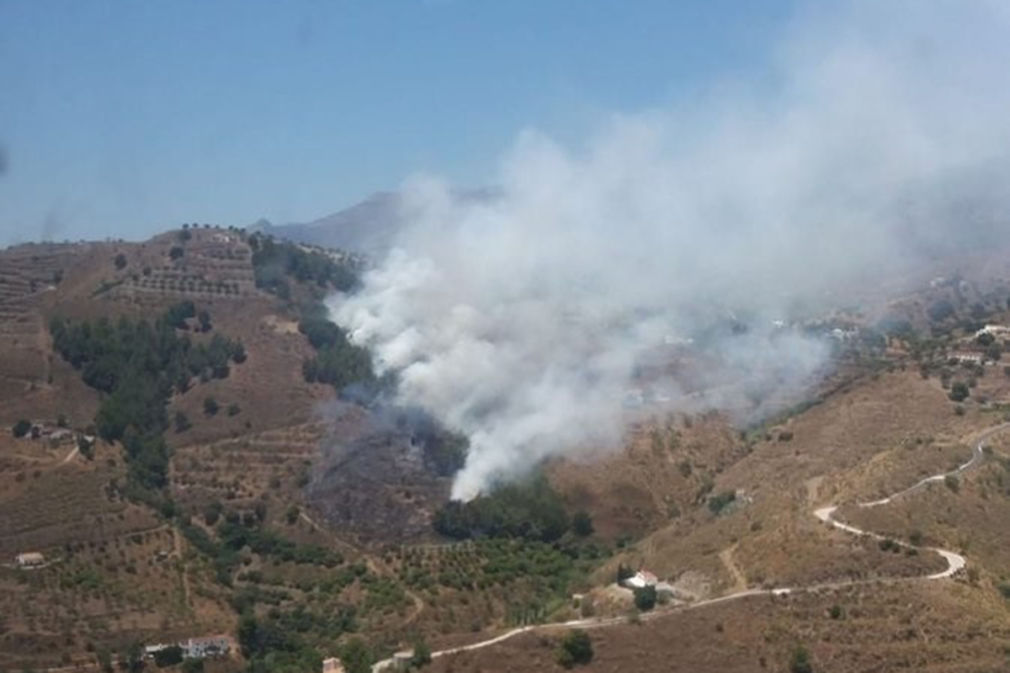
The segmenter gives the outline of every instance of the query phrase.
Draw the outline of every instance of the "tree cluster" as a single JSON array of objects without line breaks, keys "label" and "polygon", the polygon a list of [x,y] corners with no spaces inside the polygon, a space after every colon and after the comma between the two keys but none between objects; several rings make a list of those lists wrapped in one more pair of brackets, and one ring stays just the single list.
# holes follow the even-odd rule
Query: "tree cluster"
[{"label": "tree cluster", "polygon": [[368,350],[350,342],[345,331],[325,318],[317,309],[304,317],[299,323],[299,329],[308,339],[317,352],[316,356],[305,360],[303,364],[303,374],[306,381],[332,384],[336,389],[341,390],[352,384],[373,382],[375,378]]},{"label": "tree cluster", "polygon": [[573,629],[566,634],[560,643],[557,656],[558,663],[565,668],[571,668],[575,666],[588,664],[592,659],[594,654],[591,639],[586,631],[579,629]]},{"label": "tree cluster", "polygon": [[278,241],[271,237],[255,234],[248,239],[253,252],[252,259],[256,286],[285,299],[290,298],[290,289],[287,278],[291,277],[301,283],[313,282],[321,288],[330,287],[340,291],[348,291],[358,283],[357,268],[351,261],[339,261],[324,252],[305,249],[295,244],[284,241]]},{"label": "tree cluster", "polygon": [[165,407],[174,389],[185,391],[195,375],[207,380],[228,375],[230,361],[240,361],[245,358],[244,347],[239,343],[216,334],[207,344],[193,344],[188,337],[177,333],[196,312],[191,302],[184,302],[170,308],[154,322],[121,318],[115,323],[105,318],[75,323],[56,317],[49,323],[55,350],[80,373],[84,382],[104,394],[95,419],[98,434],[107,441],[122,440],[128,467],[128,485],[132,496],[142,497],[145,491],[160,491],[166,484],[169,452],[162,435],[169,425]]},{"label": "tree cluster", "polygon": [[524,482],[501,485],[486,495],[481,495],[467,502],[452,501],[443,506],[436,514],[434,521],[435,530],[451,538],[462,539],[477,537],[511,537],[550,542],[558,539],[569,530],[570,521],[561,499],[544,477],[538,476]]}]

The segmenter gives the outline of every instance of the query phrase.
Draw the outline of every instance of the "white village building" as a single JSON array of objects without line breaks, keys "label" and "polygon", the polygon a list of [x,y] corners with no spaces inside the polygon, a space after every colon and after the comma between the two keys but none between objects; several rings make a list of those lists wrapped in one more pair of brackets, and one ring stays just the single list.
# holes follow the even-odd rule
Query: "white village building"
[{"label": "white village building", "polygon": [[987,324],[975,333],[976,338],[985,334],[991,335],[994,337],[1005,337],[1010,335],[1010,327],[1001,325]]},{"label": "white village building", "polygon": [[38,567],[44,565],[45,561],[44,555],[39,552],[27,552],[18,554],[15,558],[16,565],[20,568],[29,568]]},{"label": "white village building", "polygon": [[636,574],[623,580],[622,585],[628,588],[635,589],[642,589],[648,586],[656,586],[658,579],[653,573],[643,569],[638,571]]}]

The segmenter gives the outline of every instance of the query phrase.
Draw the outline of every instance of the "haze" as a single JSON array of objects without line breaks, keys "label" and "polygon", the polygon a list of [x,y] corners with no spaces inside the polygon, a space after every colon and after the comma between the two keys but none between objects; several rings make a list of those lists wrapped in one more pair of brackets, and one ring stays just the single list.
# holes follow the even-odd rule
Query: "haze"
[{"label": "haze", "polygon": [[[617,446],[623,429],[622,404],[638,363],[656,344],[697,335],[721,316],[745,315],[752,328],[745,336],[710,336],[705,345],[734,365],[741,388],[760,398],[805,383],[827,361],[826,343],[771,327],[826,297],[842,298],[846,286],[869,273],[913,262],[920,251],[952,250],[967,241],[1005,239],[1008,139],[1007,12],[997,3],[848,3],[844,8],[799,16],[771,55],[773,91],[732,80],[688,104],[617,115],[581,142],[561,142],[533,128],[521,133],[494,174],[501,196],[481,202],[454,202],[451,181],[425,174],[404,184],[406,227],[395,250],[367,276],[361,293],[331,302],[336,321],[351,328],[354,339],[373,348],[379,368],[399,374],[398,402],[422,405],[471,438],[471,454],[454,487],[454,498],[470,498],[498,480],[526,472],[544,458]],[[667,380],[667,396],[687,409],[688,400]],[[961,206],[969,202],[986,206],[967,214]],[[716,408],[729,400],[708,399]]]}]

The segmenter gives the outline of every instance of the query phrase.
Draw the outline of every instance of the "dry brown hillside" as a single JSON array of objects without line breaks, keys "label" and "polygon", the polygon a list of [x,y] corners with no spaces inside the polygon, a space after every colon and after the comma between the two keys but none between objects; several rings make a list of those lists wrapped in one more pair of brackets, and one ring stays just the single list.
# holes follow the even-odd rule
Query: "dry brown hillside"
[{"label": "dry brown hillside", "polygon": [[[382,657],[423,638],[435,649],[485,642],[521,625],[548,624],[475,651],[437,657],[430,671],[554,671],[560,621],[584,619],[597,655],[585,670],[782,671],[802,646],[816,671],[990,671],[1007,667],[1010,642],[1010,431],[992,436],[976,465],[951,479],[939,478],[883,507],[859,507],[966,463],[983,433],[1008,420],[1010,372],[975,335],[979,323],[1010,324],[1004,285],[990,280],[929,284],[889,305],[891,319],[904,316],[871,351],[848,350],[804,403],[760,425],[734,421],[727,413],[665,413],[633,423],[622,446],[544,466],[548,480],[567,512],[591,516],[592,533],[565,532],[559,539],[442,539],[432,529],[434,513],[447,499],[452,477],[431,467],[423,435],[403,417],[336,400],[333,386],[307,382],[301,365],[318,352],[299,328],[304,303],[319,296],[321,286],[292,280],[289,293],[258,288],[249,238],[234,230],[204,228],[165,233],[148,241],[17,246],[0,252],[0,425],[26,419],[37,427],[25,437],[0,436],[0,602],[0,669],[94,666],[100,649],[124,654],[130,645],[239,630],[240,616],[292,639],[252,655],[288,671],[315,668],[314,654],[335,654],[357,635]],[[78,448],[104,398],[56,352],[47,326],[52,318],[151,320],[184,299],[206,314],[206,328],[193,316],[178,330],[194,347],[218,336],[242,341],[245,355],[221,376],[196,376],[167,399],[167,482],[149,507],[124,496],[132,464],[123,442],[97,442],[90,457]],[[613,584],[620,564],[652,571],[671,589],[671,600],[639,615],[630,592]],[[830,527],[813,512],[835,504],[837,520],[880,534],[880,539]],[[13,556],[26,551],[42,552],[47,562],[33,571],[15,568]],[[948,578],[922,579],[949,568],[934,546],[966,559]],[[869,312],[849,311],[843,320],[869,331]],[[930,308],[948,301],[954,312],[930,323]],[[240,669],[246,662],[237,656],[214,664],[219,671]],[[277,664],[278,652],[310,656]]]}]

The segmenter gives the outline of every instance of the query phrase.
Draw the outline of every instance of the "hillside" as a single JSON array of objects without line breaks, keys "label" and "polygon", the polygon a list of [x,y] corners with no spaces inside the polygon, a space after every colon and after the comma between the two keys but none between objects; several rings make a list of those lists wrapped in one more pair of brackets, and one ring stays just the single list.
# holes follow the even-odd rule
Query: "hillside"
[{"label": "hillside", "polygon": [[[553,671],[561,621],[582,620],[597,654],[586,670],[783,670],[801,646],[818,670],[999,670],[1010,646],[1010,554],[1003,534],[1010,515],[1010,432],[991,435],[972,467],[947,480],[942,475],[971,459],[981,436],[1010,417],[1010,379],[1002,364],[1006,335],[976,337],[982,325],[1010,325],[1006,279],[995,261],[976,276],[924,283],[864,310],[835,313],[820,322],[790,327],[825,334],[840,330],[833,366],[805,400],[755,424],[716,410],[690,414],[647,404],[635,413],[622,445],[544,464],[541,473],[454,509],[446,505],[452,475],[460,466],[467,444],[419,410],[389,407],[364,355],[318,311],[325,294],[353,290],[358,257],[233,229],[187,227],[141,242],[24,245],[0,251],[0,424],[9,430],[0,435],[0,595],[7,606],[0,631],[0,669],[72,667],[99,671],[104,658],[127,662],[136,646],[220,634],[233,638],[230,656],[208,660],[207,670],[318,670],[323,655],[377,660],[422,641],[437,651],[493,640],[517,627],[530,629],[481,648],[437,657],[430,670]],[[663,590],[658,605],[637,609],[632,592],[613,583],[624,568],[654,572]],[[655,370],[690,377],[710,361],[686,348],[675,364],[658,362]],[[813,513],[833,505],[838,520],[882,537],[858,536],[828,525]],[[880,507],[860,507],[935,475],[941,477]],[[967,566],[939,579],[947,563],[931,546],[964,556]],[[18,568],[14,555],[39,552],[41,567]]]}]

